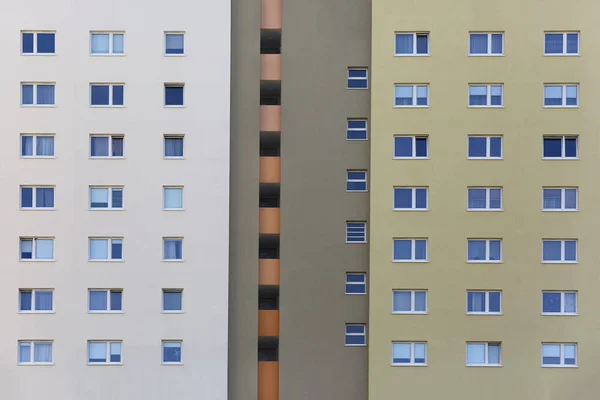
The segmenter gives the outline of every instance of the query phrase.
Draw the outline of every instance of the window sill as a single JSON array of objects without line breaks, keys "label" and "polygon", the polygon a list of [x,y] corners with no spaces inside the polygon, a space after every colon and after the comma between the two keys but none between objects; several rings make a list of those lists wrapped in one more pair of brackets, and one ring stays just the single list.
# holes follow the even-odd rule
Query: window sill
[{"label": "window sill", "polygon": [[503,158],[501,157],[467,157],[468,160],[503,160]]},{"label": "window sill", "polygon": [[128,54],[124,53],[90,53],[90,56],[93,57],[124,57]]},{"label": "window sill", "polygon": [[400,312],[392,311],[392,315],[427,315],[430,313],[426,312]]},{"label": "window sill", "polygon": [[92,311],[88,310],[87,313],[88,314],[124,314],[124,312],[122,311],[106,311],[108,310]]},{"label": "window sill", "polygon": [[185,208],[162,208],[162,211],[185,211]]},{"label": "window sill", "polygon": [[473,208],[475,209],[467,208],[466,211],[469,212],[500,212],[504,211],[502,208],[498,209],[481,209]]},{"label": "window sill", "polygon": [[124,365],[122,362],[118,363],[99,363],[101,362],[95,363],[89,363],[89,362],[85,365],[90,366],[120,366]]},{"label": "window sill", "polygon": [[30,208],[19,208],[20,211],[54,211],[57,209],[53,207],[52,208],[34,207]]},{"label": "window sill", "polygon": [[365,241],[345,241],[346,244],[366,244],[369,242]]},{"label": "window sill", "polygon": [[358,139],[350,139],[346,138],[346,141],[353,142],[363,142],[368,141],[368,138]]},{"label": "window sill", "polygon": [[405,212],[426,212],[430,210],[427,208],[393,208],[392,211]]},{"label": "window sill", "polygon": [[56,365],[52,362],[48,363],[17,363],[17,366],[52,366]]},{"label": "window sill", "polygon": [[366,292],[362,293],[345,293],[345,295],[365,295],[368,293]]},{"label": "window sill", "polygon": [[59,54],[55,53],[20,53],[21,56],[25,56],[29,57],[34,56],[56,56]]},{"label": "window sill", "polygon": [[578,368],[578,365],[541,365],[542,368]]},{"label": "window sill", "polygon": [[20,262],[24,262],[41,263],[45,263],[54,262],[57,260],[53,259],[19,259]]},{"label": "window sill", "polygon": [[502,316],[504,315],[501,311],[500,313],[494,312],[466,312],[465,315],[470,316],[468,315],[485,316]]},{"label": "window sill", "polygon": [[474,109],[502,109],[505,107],[502,105],[498,106],[490,105],[484,105],[480,106],[472,105],[468,105],[467,108]]},{"label": "window sill", "polygon": [[181,362],[161,362],[161,365],[164,366],[182,366],[185,365]]},{"label": "window sill", "polygon": [[25,156],[21,155],[20,158],[23,159],[55,159],[58,157],[54,156]]},{"label": "window sill", "polygon": [[114,160],[112,159],[122,160],[126,159],[126,157],[112,156],[114,157],[108,156],[89,156],[88,158],[92,160],[98,159],[101,160]]},{"label": "window sill", "polygon": [[88,262],[97,263],[123,263],[126,261],[123,259],[114,259],[116,260],[108,259],[88,259]]},{"label": "window sill", "polygon": [[426,260],[392,260],[393,263],[427,263],[430,261]]},{"label": "window sill", "polygon": [[173,263],[182,263],[186,261],[182,259],[163,259],[160,261],[164,262]]},{"label": "window sill", "polygon": [[391,366],[394,367],[426,367],[429,365],[425,364],[396,364],[392,363]]},{"label": "window sill", "polygon": [[395,53],[394,56],[397,57],[429,57],[430,55],[429,53],[417,54],[418,53],[412,54],[405,54],[399,53],[401,54]]},{"label": "window sill", "polygon": [[186,312],[182,310],[175,310],[171,311],[167,310],[163,310],[162,309],[161,314],[183,314]]},{"label": "window sill", "polygon": [[367,347],[367,345],[365,344],[346,344],[343,346],[348,347]]},{"label": "window sill", "polygon": [[164,156],[163,159],[166,160],[183,160],[187,159],[183,156],[179,157],[180,156],[174,156],[170,157]]},{"label": "window sill", "polygon": [[504,367],[500,364],[466,364],[466,367],[471,368],[477,368],[481,367],[488,368],[499,368]]},{"label": "window sill", "polygon": [[541,261],[542,264],[578,264],[578,261]]},{"label": "window sill", "polygon": [[542,157],[542,160],[549,161],[570,161],[579,160],[579,157],[568,157],[570,158],[564,157]]},{"label": "window sill", "polygon": [[368,87],[364,88],[350,88],[348,87],[345,89],[350,90],[366,90],[370,89]]},{"label": "window sill", "polygon": [[398,157],[394,156],[393,159],[396,160],[428,160],[431,158],[427,157]]},{"label": "window sill", "polygon": [[21,104],[21,107],[24,108],[54,108],[58,106],[55,104],[44,105],[42,104]]},{"label": "window sill", "polygon": [[124,105],[89,105],[90,108],[126,108],[126,106]]},{"label": "window sill", "polygon": [[495,261],[475,260],[467,260],[466,262],[469,264],[502,264],[503,262],[503,260]]},{"label": "window sill", "polygon": [[169,53],[171,54],[164,53],[164,57],[185,57],[188,56],[184,53],[180,54],[175,54]]},{"label": "window sill", "polygon": [[570,317],[579,316],[579,314],[577,313],[546,313],[542,312],[541,315],[542,316],[554,316],[567,317],[572,316]]},{"label": "window sill", "polygon": [[469,53],[468,56],[469,57],[504,57],[505,55],[504,53],[500,54],[473,54]]},{"label": "window sill", "polygon": [[111,212],[126,211],[126,209],[124,208],[88,208],[88,211],[106,211]]},{"label": "window sill", "polygon": [[32,311],[23,311],[19,310],[18,313],[19,314],[54,314],[57,313],[53,310],[45,311],[40,311],[36,310]]},{"label": "window sill", "polygon": [[577,109],[581,107],[579,105],[571,106],[566,105],[556,106],[543,105],[543,108],[546,109]]},{"label": "window sill", "polygon": [[167,108],[186,108],[186,106],[184,105],[165,105],[162,107]]},{"label": "window sill", "polygon": [[347,193],[368,193],[368,190],[346,190]]},{"label": "window sill", "polygon": [[407,109],[405,108],[412,109],[427,109],[431,107],[428,105],[419,105],[415,106],[409,105],[394,105],[393,108],[400,109]]},{"label": "window sill", "polygon": [[578,53],[544,53],[544,56],[547,57],[578,57],[582,54]]},{"label": "window sill", "polygon": [[542,209],[543,212],[577,212],[580,210],[578,209]]}]

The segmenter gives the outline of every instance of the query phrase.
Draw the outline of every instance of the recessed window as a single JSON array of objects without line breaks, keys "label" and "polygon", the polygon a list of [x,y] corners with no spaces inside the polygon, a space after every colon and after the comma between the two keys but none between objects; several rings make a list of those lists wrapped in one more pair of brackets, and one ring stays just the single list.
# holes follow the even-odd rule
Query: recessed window
[{"label": "recessed window", "polygon": [[21,31],[21,43],[22,47],[21,50],[22,54],[37,54],[42,55],[55,54],[55,32],[41,32]]},{"label": "recessed window", "polygon": [[182,363],[182,341],[162,341],[162,364],[178,364]]},{"label": "recessed window", "polygon": [[408,56],[429,55],[429,33],[395,33],[395,55]]},{"label": "recessed window", "polygon": [[468,136],[468,158],[473,159],[502,159],[502,136]]},{"label": "recessed window", "polygon": [[347,273],[346,276],[345,294],[366,294],[366,273]]},{"label": "recessed window", "polygon": [[543,136],[543,158],[558,159],[578,159],[578,136]]},{"label": "recessed window", "polygon": [[91,55],[120,55],[124,54],[124,32],[91,32],[90,36]]},{"label": "recessed window", "polygon": [[427,239],[393,239],[393,261],[398,262],[422,262],[427,261]]},{"label": "recessed window", "polygon": [[163,260],[168,261],[178,261],[183,260],[182,255],[182,245],[183,239],[179,238],[163,238]]},{"label": "recessed window", "polygon": [[428,188],[416,188],[396,187],[393,191],[393,210],[426,210],[428,207]]},{"label": "recessed window", "polygon": [[124,84],[90,84],[90,102],[91,106],[124,106]]},{"label": "recessed window", "polygon": [[542,343],[542,367],[577,367],[577,343]]},{"label": "recessed window", "polygon": [[52,364],[52,347],[53,343],[50,341],[19,341],[18,362],[20,364]]},{"label": "recessed window", "polygon": [[345,324],[345,346],[366,346],[366,326],[363,324]]},{"label": "recessed window", "polygon": [[497,342],[491,342],[487,343],[467,343],[466,366],[500,366],[501,364],[500,352],[501,348],[501,344]]},{"label": "recessed window", "polygon": [[544,84],[544,107],[579,107],[578,96],[578,84]]},{"label": "recessed window", "polygon": [[351,119],[347,119],[347,133],[346,140],[368,140],[367,120]]},{"label": "recessed window", "polygon": [[503,85],[469,85],[469,107],[501,107],[503,104]]},{"label": "recessed window", "polygon": [[544,291],[542,294],[542,314],[555,315],[577,315],[577,292],[573,291],[566,292],[548,291]]},{"label": "recessed window", "polygon": [[163,289],[162,294],[162,312],[182,312],[182,289]]},{"label": "recessed window", "polygon": [[578,188],[543,188],[543,211],[576,211],[578,208]]},{"label": "recessed window", "polygon": [[164,86],[165,94],[165,106],[169,106],[173,107],[182,106],[184,105],[184,84],[167,84],[167,82]]},{"label": "recessed window", "polygon": [[165,33],[165,55],[184,55],[184,33]]},{"label": "recessed window", "polygon": [[21,134],[21,157],[33,158],[54,157],[54,135],[49,135]]},{"label": "recessed window", "polygon": [[366,223],[364,222],[346,222],[346,243],[367,243]]},{"label": "recessed window", "polygon": [[467,207],[468,211],[500,211],[502,208],[502,188],[474,188],[468,188],[468,203]]},{"label": "recessed window", "polygon": [[422,342],[392,342],[392,365],[419,365],[423,366],[426,365],[426,343]]},{"label": "recessed window", "polygon": [[575,32],[545,32],[545,40],[544,55],[579,55],[579,33]]},{"label": "recessed window", "polygon": [[501,262],[501,239],[468,239],[468,262]]},{"label": "recessed window", "polygon": [[470,38],[469,55],[473,56],[499,56],[503,55],[504,33],[489,33],[477,32],[475,33],[470,33]]},{"label": "recessed window", "polygon": [[169,187],[165,186],[163,189],[163,209],[168,210],[183,210],[183,187]]},{"label": "recessed window", "polygon": [[124,136],[120,135],[90,135],[90,158],[111,158],[113,157],[118,158],[123,157],[124,151]]},{"label": "recessed window", "polygon": [[88,311],[93,312],[122,312],[122,289],[88,289]]},{"label": "recessed window", "polygon": [[22,209],[54,209],[54,187],[28,186],[21,186],[20,188],[21,196],[20,203]]},{"label": "recessed window", "polygon": [[89,260],[94,261],[119,261],[123,260],[123,238],[89,238]]},{"label": "recessed window", "polygon": [[367,172],[365,171],[348,170],[347,172],[346,187],[346,191],[351,192],[367,192]]},{"label": "recessed window", "polygon": [[368,70],[365,68],[348,68],[347,77],[347,89],[368,89]]},{"label": "recessed window", "polygon": [[467,291],[467,314],[501,314],[501,291]]},{"label": "recessed window", "polygon": [[164,158],[182,158],[184,155],[184,136],[174,135],[164,135]]},{"label": "recessed window", "polygon": [[55,83],[21,83],[21,106],[55,106]]},{"label": "recessed window", "polygon": [[123,187],[90,187],[90,209],[107,210],[123,210]]},{"label": "recessed window", "polygon": [[394,158],[399,159],[428,158],[428,136],[394,136]]},{"label": "recessed window", "polygon": [[542,261],[548,263],[573,263],[577,262],[577,240],[560,240],[544,239],[542,243]]},{"label": "recessed window", "polygon": [[122,363],[122,341],[88,341],[88,364],[118,364]]},{"label": "recessed window", "polygon": [[423,314],[427,312],[427,291],[421,290],[393,290],[393,307],[392,309],[393,313],[398,313],[402,314],[409,313],[419,313]]},{"label": "recessed window", "polygon": [[395,107],[429,107],[429,99],[428,92],[429,86],[425,84],[421,85],[405,84],[395,84]]},{"label": "recessed window", "polygon": [[19,289],[19,312],[53,312],[53,289]]},{"label": "recessed window", "polygon": [[55,259],[53,251],[54,247],[54,238],[20,237],[20,260],[25,261],[37,260],[46,261]]}]

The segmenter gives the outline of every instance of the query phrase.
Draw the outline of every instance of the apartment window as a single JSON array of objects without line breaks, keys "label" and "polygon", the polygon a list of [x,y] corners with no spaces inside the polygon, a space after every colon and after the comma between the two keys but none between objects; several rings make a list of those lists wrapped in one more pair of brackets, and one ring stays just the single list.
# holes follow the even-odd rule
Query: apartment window
[{"label": "apartment window", "polygon": [[429,107],[428,94],[429,85],[415,85],[395,84],[395,107]]},{"label": "apartment window", "polygon": [[54,258],[53,250],[54,246],[54,239],[50,238],[28,238],[20,237],[20,260],[53,260]]},{"label": "apartment window", "polygon": [[165,106],[184,106],[184,84],[164,84],[165,94]]},{"label": "apartment window", "polygon": [[363,324],[346,324],[345,329],[345,346],[366,346],[366,326]]},{"label": "apartment window", "polygon": [[544,107],[579,107],[578,98],[578,84],[544,84]]},{"label": "apartment window", "polygon": [[165,33],[165,55],[184,55],[184,33]]},{"label": "apartment window", "polygon": [[162,341],[162,364],[180,364],[182,361],[182,341]]},{"label": "apartment window", "polygon": [[124,84],[90,84],[90,102],[91,106],[124,106]]},{"label": "apartment window", "polygon": [[567,292],[545,291],[542,294],[542,314],[557,315],[573,315],[577,314],[577,292],[573,291]]},{"label": "apartment window", "polygon": [[162,312],[182,312],[182,289],[163,289],[162,296]]},{"label": "apartment window", "polygon": [[122,289],[89,289],[88,294],[88,312],[118,312],[122,311]]},{"label": "apartment window", "polygon": [[53,311],[53,289],[19,289],[19,312],[49,312]]},{"label": "apartment window", "polygon": [[428,158],[428,136],[394,136],[394,158],[399,159],[422,158]]},{"label": "apartment window", "polygon": [[120,238],[89,238],[89,260],[96,261],[110,261],[123,260],[123,240]]},{"label": "apartment window", "polygon": [[18,364],[52,364],[52,341],[19,341],[19,345]]},{"label": "apartment window", "polygon": [[21,186],[20,190],[21,192],[21,209],[50,209],[54,208],[54,187],[25,186]]},{"label": "apartment window", "polygon": [[545,40],[544,55],[579,55],[579,33],[575,32],[545,32]]},{"label": "apartment window", "polygon": [[120,135],[90,135],[90,158],[102,158],[123,157],[124,151],[124,136]]},{"label": "apartment window", "polygon": [[393,313],[399,313],[403,314],[410,313],[427,313],[427,292],[423,290],[393,290]]},{"label": "apartment window", "polygon": [[366,289],[366,273],[347,273],[346,276],[345,294],[366,294],[367,290]]},{"label": "apartment window", "polygon": [[427,261],[427,239],[393,239],[393,261],[398,262],[422,262]]},{"label": "apartment window", "polygon": [[574,211],[578,209],[578,188],[543,188],[543,211]]},{"label": "apartment window", "polygon": [[348,170],[347,173],[346,187],[346,191],[351,192],[367,192],[367,171],[360,171]]},{"label": "apartment window", "polygon": [[394,210],[426,210],[428,207],[428,188],[396,188],[394,188],[393,195],[394,198],[393,205]]},{"label": "apartment window", "polygon": [[88,341],[88,364],[120,364],[122,361],[122,341]]},{"label": "apartment window", "polygon": [[468,203],[467,207],[469,211],[498,211],[502,209],[502,188],[468,188]]},{"label": "apartment window", "polygon": [[504,33],[470,33],[470,38],[469,55],[484,56],[496,56],[503,55]]},{"label": "apartment window", "polygon": [[503,85],[469,85],[469,107],[499,107],[503,105]]},{"label": "apartment window", "polygon": [[366,222],[346,222],[346,243],[366,243],[367,241]]},{"label": "apartment window", "polygon": [[123,209],[123,187],[90,187],[90,209],[109,209],[107,210]]},{"label": "apartment window", "polygon": [[543,158],[570,159],[574,159],[578,158],[578,136],[544,136],[543,141]]},{"label": "apartment window", "polygon": [[501,348],[501,344],[497,342],[490,342],[486,343],[467,343],[467,349],[466,366],[500,366],[501,364],[500,352]]},{"label": "apartment window", "polygon": [[35,158],[50,157],[54,157],[54,135],[49,135],[21,134],[21,157]]},{"label": "apartment window", "polygon": [[542,367],[577,367],[577,343],[542,343]]},{"label": "apartment window", "polygon": [[163,238],[163,260],[168,261],[172,261],[183,260],[182,255],[182,245],[183,239],[177,238]]},{"label": "apartment window", "polygon": [[55,54],[55,32],[34,32],[22,31],[21,34],[22,54]]},{"label": "apartment window", "polygon": [[395,55],[399,55],[404,56],[429,55],[429,33],[395,33]]},{"label": "apartment window", "polygon": [[467,314],[497,314],[501,313],[501,291],[467,291]]},{"label": "apartment window", "polygon": [[347,89],[368,89],[368,70],[365,68],[348,68],[347,77]]},{"label": "apartment window", "polygon": [[426,365],[426,343],[422,342],[394,342],[392,345],[392,365]]},{"label": "apartment window", "polygon": [[166,210],[179,210],[183,209],[183,187],[168,187],[164,186],[163,189],[163,208]]},{"label": "apartment window", "polygon": [[502,159],[502,136],[468,136],[468,158],[475,159]]},{"label": "apartment window", "polygon": [[182,158],[184,154],[183,152],[184,140],[184,136],[176,136],[164,135],[164,158]]},{"label": "apartment window", "polygon": [[572,263],[577,262],[577,240],[559,240],[545,239],[542,244],[543,244],[542,249],[543,253],[542,258],[543,262],[554,263]]},{"label": "apartment window", "polygon": [[90,36],[91,38],[91,55],[122,55],[124,52],[124,32],[92,32]]},{"label": "apartment window", "polygon": [[26,106],[48,106],[55,105],[55,83],[21,83],[21,105]]},{"label": "apartment window", "polygon": [[347,135],[346,140],[368,140],[367,120],[349,119],[347,121]]},{"label": "apartment window", "polygon": [[468,262],[499,262],[502,260],[501,255],[501,239],[468,239]]}]

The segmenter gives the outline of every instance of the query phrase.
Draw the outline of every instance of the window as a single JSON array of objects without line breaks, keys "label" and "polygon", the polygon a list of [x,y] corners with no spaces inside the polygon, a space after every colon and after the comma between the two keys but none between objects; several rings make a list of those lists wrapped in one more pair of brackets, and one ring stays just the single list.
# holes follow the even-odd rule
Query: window
[{"label": "window", "polygon": [[473,159],[502,159],[502,136],[468,136],[468,158]]},{"label": "window", "polygon": [[467,349],[466,366],[501,366],[501,361],[500,354],[501,344],[497,342],[492,342],[488,343],[467,343]]},{"label": "window", "polygon": [[182,158],[184,154],[183,152],[184,140],[184,136],[178,136],[164,135],[164,158]]},{"label": "window", "polygon": [[118,364],[122,363],[122,341],[88,341],[88,364]]},{"label": "window", "polygon": [[90,209],[109,210],[123,210],[123,187],[90,187]]},{"label": "window", "polygon": [[162,312],[182,312],[182,289],[163,289],[162,296]]},{"label": "window", "polygon": [[543,136],[543,158],[551,158],[574,159],[578,158],[578,136]]},{"label": "window", "polygon": [[502,188],[468,188],[468,202],[467,209],[470,211],[500,211],[502,208]]},{"label": "window", "polygon": [[393,210],[426,210],[428,207],[428,188],[415,188],[395,187],[393,193]]},{"label": "window", "polygon": [[543,211],[576,211],[578,208],[578,188],[543,188]]},{"label": "window", "polygon": [[55,105],[55,83],[21,83],[21,106],[51,106]]},{"label": "window", "polygon": [[366,222],[346,222],[346,243],[367,243],[366,228]]},{"label": "window", "polygon": [[366,346],[366,326],[363,324],[346,324],[345,329],[345,346]]},{"label": "window", "polygon": [[88,292],[88,311],[93,312],[101,312],[122,311],[122,289],[89,289]]},{"label": "window", "polygon": [[397,107],[429,107],[428,94],[429,86],[425,84],[421,85],[415,85],[395,84],[395,101],[394,105]]},{"label": "window", "polygon": [[163,209],[168,210],[183,210],[183,187],[169,187],[165,186],[163,189]]},{"label": "window", "polygon": [[420,342],[392,342],[392,365],[426,365],[426,343]]},{"label": "window", "polygon": [[347,273],[346,276],[345,294],[366,294],[366,273]]},{"label": "window", "polygon": [[468,262],[501,262],[501,239],[468,239]]},{"label": "window", "polygon": [[428,158],[428,136],[394,136],[394,158],[398,159],[417,158]]},{"label": "window", "polygon": [[577,315],[577,292],[573,291],[569,292],[558,292],[544,291],[542,294],[542,314],[555,315]]},{"label": "window", "polygon": [[91,106],[124,106],[124,84],[90,84],[90,102]]},{"label": "window", "polygon": [[542,261],[548,263],[577,263],[577,240],[561,240],[543,239],[543,250]]},{"label": "window", "polygon": [[165,106],[184,106],[184,84],[164,84],[165,92]]},{"label": "window", "polygon": [[422,262],[427,261],[427,239],[393,239],[393,262]]},{"label": "window", "polygon": [[55,54],[55,32],[32,32],[22,31],[21,36],[22,54]]},{"label": "window", "polygon": [[18,364],[52,364],[52,341],[19,341],[19,345]]},{"label": "window", "polygon": [[184,55],[184,33],[165,33],[165,55]]},{"label": "window", "polygon": [[579,107],[578,98],[578,84],[544,84],[544,107]]},{"label": "window", "polygon": [[577,367],[577,343],[542,343],[542,367]]},{"label": "window", "polygon": [[393,313],[405,314],[406,313],[420,313],[425,314],[427,311],[427,292],[423,290],[393,290],[393,307],[392,309]]},{"label": "window", "polygon": [[91,32],[91,55],[120,55],[124,54],[124,32]]},{"label": "window", "polygon": [[89,260],[94,261],[113,261],[117,260],[119,261],[123,260],[123,242],[122,238],[89,238]]},{"label": "window", "polygon": [[183,260],[182,255],[182,243],[183,239],[179,238],[163,238],[163,260],[168,261],[179,261]]},{"label": "window", "polygon": [[54,238],[28,238],[20,237],[20,260],[28,261],[31,260],[40,260],[45,261],[54,259],[53,249],[54,247]]},{"label": "window", "polygon": [[545,32],[545,40],[544,55],[579,55],[579,33],[575,32]]},{"label": "window", "polygon": [[501,291],[467,291],[467,314],[501,314]]},{"label": "window", "polygon": [[19,289],[19,312],[49,312],[53,311],[53,289]]},{"label": "window", "polygon": [[470,33],[470,38],[469,55],[482,56],[499,56],[503,55],[503,45],[504,33],[477,33]]},{"label": "window", "polygon": [[21,209],[50,209],[54,208],[54,187],[27,186],[20,186],[21,194]]},{"label": "window", "polygon": [[402,56],[429,55],[429,33],[395,33],[395,56]]},{"label": "window", "polygon": [[124,157],[124,136],[120,135],[90,135],[90,158],[101,158]]},{"label": "window", "polygon": [[21,157],[33,158],[50,157],[54,157],[54,135],[49,135],[21,134]]},{"label": "window", "polygon": [[347,173],[346,187],[346,191],[351,192],[367,192],[367,171],[362,171],[348,170]]},{"label": "window", "polygon": [[368,89],[368,70],[365,68],[348,68],[347,77],[347,89]]},{"label": "window", "polygon": [[182,361],[182,341],[162,341],[162,364],[180,364]]},{"label": "window", "polygon": [[346,140],[368,140],[367,120],[349,119],[347,121],[347,133]]},{"label": "window", "polygon": [[503,85],[469,85],[469,107],[499,107],[503,106]]}]

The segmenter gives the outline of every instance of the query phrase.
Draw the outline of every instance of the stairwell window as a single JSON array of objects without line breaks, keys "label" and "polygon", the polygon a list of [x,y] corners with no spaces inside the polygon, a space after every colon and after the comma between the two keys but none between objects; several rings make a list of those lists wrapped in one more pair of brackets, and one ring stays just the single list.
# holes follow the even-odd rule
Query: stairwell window
[{"label": "stairwell window", "polygon": [[346,275],[345,294],[367,294],[366,281],[366,273],[347,273]]},{"label": "stairwell window", "polygon": [[367,233],[366,222],[346,222],[346,243],[367,243]]},{"label": "stairwell window", "polygon": [[348,170],[346,176],[347,174],[346,181],[346,192],[367,192],[367,172],[365,171],[352,170]]},{"label": "stairwell window", "polygon": [[346,324],[345,329],[345,346],[366,346],[366,326],[363,324]]},{"label": "stairwell window", "polygon": [[354,68],[350,67],[352,68],[348,68],[347,75],[347,89],[368,89],[368,68]]},{"label": "stairwell window", "polygon": [[347,119],[347,129],[346,133],[347,133],[346,139],[350,141],[359,141],[368,140],[367,120],[359,119]]}]

